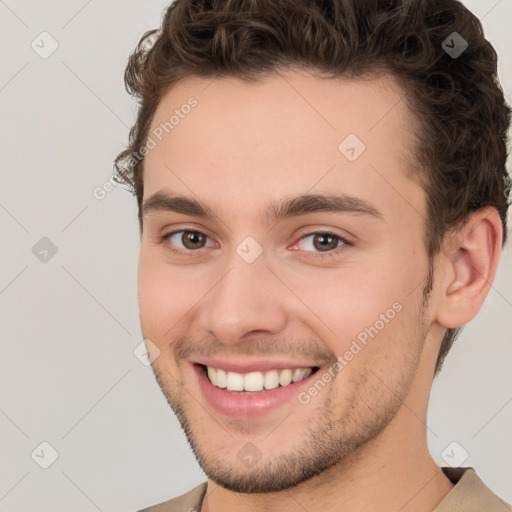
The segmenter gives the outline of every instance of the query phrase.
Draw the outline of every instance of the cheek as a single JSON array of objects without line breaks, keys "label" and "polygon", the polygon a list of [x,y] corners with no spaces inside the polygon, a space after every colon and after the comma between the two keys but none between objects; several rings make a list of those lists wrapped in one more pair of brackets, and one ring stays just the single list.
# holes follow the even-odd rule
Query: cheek
[{"label": "cheek", "polygon": [[141,324],[144,335],[161,345],[190,332],[191,325],[200,308],[207,304],[205,298],[218,280],[218,272],[205,266],[201,271],[196,265],[182,266],[171,264],[162,257],[153,254],[148,250],[141,248],[138,267],[138,296]]},{"label": "cheek", "polygon": [[394,303],[403,301],[403,291],[406,287],[404,276],[397,276],[396,270],[391,271],[384,258],[367,265],[360,264],[347,266],[342,269],[325,269],[312,271],[310,276],[302,271],[300,275],[295,275],[290,286],[311,312],[309,316],[317,323],[323,324],[328,338],[335,337],[339,340],[346,340],[354,337],[362,330],[378,321],[381,315],[391,309],[389,316],[393,316],[395,312],[393,308]]},{"label": "cheek", "polygon": [[367,357],[386,356],[387,352],[394,352],[407,342],[407,333],[412,334],[417,317],[417,310],[420,304],[422,287],[417,285],[421,283],[423,268],[418,264],[413,267],[404,265],[404,251],[397,250],[373,256],[365,262],[360,259],[356,263],[346,266],[342,269],[316,270],[294,275],[291,288],[308,308],[306,314],[313,331],[321,335],[334,353],[341,356],[346,355],[345,360],[351,361],[356,359],[363,364]]},{"label": "cheek", "polygon": [[169,265],[156,261],[141,250],[137,274],[138,288],[138,299],[142,329],[145,336],[151,339],[156,343],[169,335],[169,330],[175,326],[179,319],[183,317],[193,304],[191,296],[196,286],[186,286],[185,275]]}]

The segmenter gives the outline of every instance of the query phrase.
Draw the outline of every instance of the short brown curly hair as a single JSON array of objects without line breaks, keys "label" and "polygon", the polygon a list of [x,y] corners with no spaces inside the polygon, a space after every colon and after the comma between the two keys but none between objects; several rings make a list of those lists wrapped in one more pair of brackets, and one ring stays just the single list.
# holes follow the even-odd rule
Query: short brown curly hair
[{"label": "short brown curly hair", "polygon": [[[149,129],[160,99],[178,81],[192,76],[203,77],[229,76],[251,81],[277,70],[295,67],[318,70],[332,77],[349,76],[354,78],[383,71],[394,76],[402,84],[405,101],[421,128],[415,135],[416,173],[425,190],[427,201],[427,216],[424,228],[425,244],[430,263],[441,247],[444,236],[464,224],[470,212],[489,206],[497,208],[503,225],[503,244],[506,239],[506,226],[511,182],[506,170],[507,139],[511,110],[507,105],[497,75],[497,54],[490,42],[485,39],[481,21],[458,1],[452,0],[175,0],[165,11],[160,28],[146,32],[129,58],[124,78],[127,90],[139,101],[138,117],[129,134],[129,146],[115,158],[116,180],[129,184],[137,198],[140,227],[142,231],[142,214],[144,151]],[[445,357],[461,328],[446,330],[434,371],[439,372]],[[456,56],[447,50],[455,46],[455,40],[463,45],[461,54]]]}]

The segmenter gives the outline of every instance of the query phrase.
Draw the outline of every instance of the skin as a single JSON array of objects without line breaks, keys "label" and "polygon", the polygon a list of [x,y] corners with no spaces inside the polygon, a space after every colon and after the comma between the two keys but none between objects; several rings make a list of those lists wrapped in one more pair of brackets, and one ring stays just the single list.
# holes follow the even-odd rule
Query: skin
[{"label": "skin", "polygon": [[[402,99],[402,88],[389,76],[369,80],[326,80],[308,73],[288,70],[249,84],[233,78],[207,79],[192,77],[173,86],[160,101],[150,132],[194,95],[199,104],[145,156],[144,202],[158,191],[192,196],[216,209],[218,216],[209,220],[163,210],[144,213],[138,276],[142,333],[161,351],[152,364],[157,381],[179,419],[209,482],[202,510],[332,511],[337,510],[432,511],[453,487],[429,454],[426,438],[427,405],[438,351],[445,329],[465,324],[478,313],[494,277],[501,249],[501,224],[496,210],[489,208],[472,214],[467,224],[447,241],[433,262],[434,284],[427,303],[423,299],[429,265],[423,238],[426,193],[407,169],[412,155],[414,122]],[[214,410],[202,395],[190,361],[205,354],[225,359],[310,361],[321,366],[319,376],[350,348],[352,341],[397,302],[402,308],[306,405],[294,399],[258,418],[228,417]],[[264,221],[266,203],[302,193],[344,193],[365,200],[381,213],[382,218],[356,213],[316,212],[274,223]],[[307,236],[328,229],[351,242],[332,250],[329,258]],[[351,132],[364,142],[366,150],[352,163],[337,148]],[[261,245],[263,253],[250,265],[237,254],[236,247],[249,235]],[[207,235],[203,248],[184,245],[183,236],[163,237],[179,230],[199,231]],[[248,468],[237,454],[250,441],[262,457]],[[189,253],[177,256],[169,248],[173,246]]]}]

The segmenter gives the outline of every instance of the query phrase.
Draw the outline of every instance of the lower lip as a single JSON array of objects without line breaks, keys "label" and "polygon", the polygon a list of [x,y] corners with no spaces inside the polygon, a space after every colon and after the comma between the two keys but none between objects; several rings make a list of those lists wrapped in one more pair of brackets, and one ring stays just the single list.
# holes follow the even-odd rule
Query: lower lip
[{"label": "lower lip", "polygon": [[204,396],[209,403],[219,412],[232,417],[254,417],[262,415],[292,400],[296,400],[300,404],[297,398],[298,394],[303,387],[307,387],[312,379],[316,372],[301,380],[283,387],[280,386],[274,389],[255,393],[248,393],[230,392],[224,389],[220,389],[212,384],[205,374],[201,366],[194,364],[193,366],[198,378],[199,385]]}]

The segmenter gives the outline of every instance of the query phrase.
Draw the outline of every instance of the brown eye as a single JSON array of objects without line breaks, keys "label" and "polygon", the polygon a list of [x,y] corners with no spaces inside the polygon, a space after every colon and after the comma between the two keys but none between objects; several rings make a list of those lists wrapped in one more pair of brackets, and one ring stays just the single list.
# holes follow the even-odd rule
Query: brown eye
[{"label": "brown eye", "polygon": [[313,240],[313,244],[315,248],[319,249],[321,251],[328,250],[332,250],[337,248],[339,239],[335,236],[328,234],[319,234],[314,236]]},{"label": "brown eye", "polygon": [[[165,237],[168,241],[170,245],[174,247],[177,252],[182,252],[184,253],[198,250],[206,247],[209,240],[208,236],[198,231],[186,230],[182,230],[171,233]],[[211,242],[209,245],[213,245]]]},{"label": "brown eye", "polygon": [[205,241],[205,236],[200,233],[196,232],[188,231],[184,231],[181,239],[184,246],[188,249],[194,249],[203,248]]},{"label": "brown eye", "polygon": [[301,238],[299,244],[302,242],[301,250],[309,251],[313,248],[313,252],[327,252],[335,250],[346,243],[344,239],[337,235],[332,233],[326,233],[321,232],[317,233],[312,233]]}]

